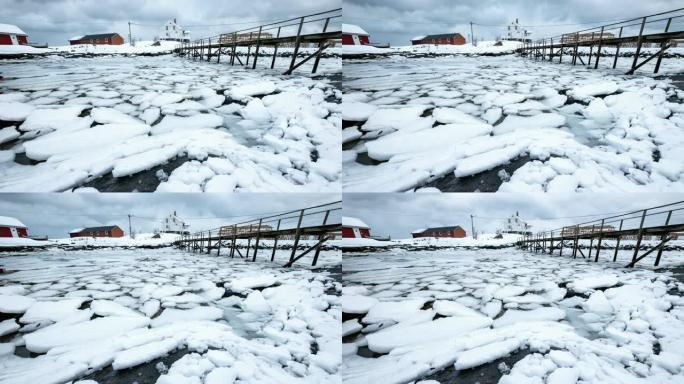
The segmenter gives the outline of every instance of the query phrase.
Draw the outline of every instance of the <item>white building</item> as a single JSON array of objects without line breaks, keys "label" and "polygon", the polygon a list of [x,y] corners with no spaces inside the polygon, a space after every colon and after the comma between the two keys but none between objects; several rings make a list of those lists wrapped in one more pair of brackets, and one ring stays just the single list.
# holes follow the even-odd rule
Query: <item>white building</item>
[{"label": "white building", "polygon": [[189,42],[189,32],[187,31],[178,24],[175,17],[167,22],[164,26],[161,34],[159,40],[175,41],[184,42]]},{"label": "white building", "polygon": [[507,219],[504,223],[504,227],[501,233],[524,234],[529,231],[530,226],[520,218],[518,212]]},{"label": "white building", "polygon": [[185,234],[189,233],[189,225],[187,224],[178,217],[175,211],[166,217],[165,217],[162,223],[162,228],[160,232],[166,233],[170,233]]},{"label": "white building", "polygon": [[519,23],[517,17],[514,22],[507,26],[506,36],[506,40],[515,41],[525,42],[530,40],[529,37],[531,33],[522,27]]}]

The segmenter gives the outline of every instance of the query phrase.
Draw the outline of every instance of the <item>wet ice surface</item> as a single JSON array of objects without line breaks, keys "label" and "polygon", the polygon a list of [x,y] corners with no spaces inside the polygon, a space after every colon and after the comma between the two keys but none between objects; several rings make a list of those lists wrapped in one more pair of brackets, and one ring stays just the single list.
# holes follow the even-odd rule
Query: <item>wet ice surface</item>
[{"label": "wet ice surface", "polygon": [[[684,93],[667,78],[623,75],[623,70],[591,69],[533,61],[510,55],[491,57],[463,57],[415,58],[393,57],[374,60],[344,60],[343,143],[343,190],[348,191],[406,191],[425,186],[437,187],[445,191],[567,192],[572,191],[659,191],[684,189],[684,160],[680,149],[684,141]],[[458,179],[466,180],[466,186],[459,186]],[[481,177],[483,186],[473,180]]]},{"label": "wet ice surface", "polygon": [[275,70],[260,68],[253,70],[238,66],[194,61],[169,55],[156,57],[47,58],[3,63],[1,71],[4,78],[0,95],[0,191],[62,191],[85,185],[106,191],[172,191],[195,192],[256,191],[330,191],[340,189],[340,110],[341,94],[335,76],[341,69],[340,58],[322,58],[318,76],[311,76],[305,67],[293,76],[283,76],[281,66],[288,58],[278,58]]},{"label": "wet ice surface", "polygon": [[[133,377],[140,383],[232,383],[234,379],[246,383],[336,383],[340,356],[340,283],[328,269],[278,268],[290,256],[288,251],[277,251],[275,263],[249,263],[242,260],[188,253],[167,248],[154,250],[44,251],[32,253],[0,256],[0,262],[10,273],[0,275],[0,383],[64,383],[86,376],[109,383],[126,382]],[[338,251],[323,251],[320,256],[325,266],[339,265],[340,257]],[[168,369],[155,369],[159,363],[165,361]]]},{"label": "wet ice surface", "polygon": [[[684,338],[684,283],[674,278],[673,272],[644,269],[624,269],[610,262],[588,263],[580,259],[527,253],[512,248],[495,250],[468,250],[408,251],[402,250],[365,254],[345,254],[343,264],[343,382],[348,383],[409,383],[422,378],[438,378],[443,383],[575,383],[579,378],[584,383],[675,383],[683,379],[684,352],[680,349]],[[684,262],[681,250],[670,259]],[[624,261],[626,256],[621,253],[618,260]]]}]

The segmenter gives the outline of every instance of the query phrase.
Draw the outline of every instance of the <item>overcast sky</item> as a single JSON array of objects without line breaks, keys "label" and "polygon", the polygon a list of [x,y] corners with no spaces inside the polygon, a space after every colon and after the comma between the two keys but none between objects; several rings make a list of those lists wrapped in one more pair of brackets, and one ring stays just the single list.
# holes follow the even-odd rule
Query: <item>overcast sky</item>
[{"label": "overcast sky", "polygon": [[[341,196],[337,194],[264,194],[259,193],[247,194],[127,194],[0,194],[0,216],[14,217],[22,221],[29,229],[29,234],[33,236],[47,235],[52,238],[61,238],[68,237],[68,232],[74,228],[107,225],[118,225],[128,233],[128,214],[133,214],[132,225],[134,232],[151,232],[160,226],[160,220],[175,210],[180,218],[186,220],[191,226],[191,232],[218,227],[269,215],[340,200]],[[323,220],[320,216],[310,216],[310,220]],[[337,222],[339,222],[339,211],[337,211]]]},{"label": "overcast sky", "polygon": [[[80,35],[108,32],[117,32],[128,41],[128,21],[143,25],[133,26],[132,30],[134,39],[148,40],[161,33],[162,25],[175,16],[181,25],[192,31],[192,38],[209,36],[263,24],[254,21],[271,22],[329,10],[341,7],[341,0],[289,0],[285,1],[273,0],[246,1],[242,0],[0,0],[0,23],[18,24],[29,36],[29,41],[37,43],[48,43],[52,45],[68,45],[68,38]],[[212,25],[229,23],[232,25],[212,26]]]},{"label": "overcast sky", "polygon": [[[409,238],[412,231],[428,227],[456,225],[462,226],[470,237],[471,233],[470,214],[475,215],[475,231],[479,233],[495,233],[501,226],[505,218],[518,211],[521,218],[531,224],[533,232],[586,222],[615,213],[622,213],[656,206],[684,200],[684,194],[606,194],[584,193],[560,194],[482,194],[448,193],[444,194],[344,194],[343,216],[357,217],[369,225],[373,236],[391,235],[392,238]],[[671,217],[672,223],[684,223],[684,211],[680,211]],[[651,217],[652,222],[662,224],[666,218],[664,214]],[[625,228],[638,224],[639,219],[634,218],[625,224]],[[576,216],[604,214],[597,217],[576,217]],[[678,208],[684,208],[682,203]]]},{"label": "overcast sky", "polygon": [[[460,32],[470,43],[470,22],[483,25],[474,26],[474,35],[479,40],[492,40],[498,35],[504,35],[505,26],[518,18],[521,24],[529,26],[533,38],[540,38],[574,31],[610,22],[638,17],[679,8],[683,5],[682,0],[504,0],[344,0],[344,22],[359,25],[371,35],[371,42],[384,43],[389,42],[393,45],[410,45],[410,38],[421,35],[454,32]],[[586,24],[584,25],[558,25],[560,24]]]}]

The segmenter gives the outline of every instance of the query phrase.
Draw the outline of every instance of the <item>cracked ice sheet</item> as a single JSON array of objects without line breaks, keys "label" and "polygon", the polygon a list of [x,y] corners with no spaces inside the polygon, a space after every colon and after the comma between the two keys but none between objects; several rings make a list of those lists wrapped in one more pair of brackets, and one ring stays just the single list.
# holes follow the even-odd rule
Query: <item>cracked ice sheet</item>
[{"label": "cracked ice sheet", "polygon": [[[276,251],[276,263],[246,263],[236,259],[189,254],[170,248],[143,251],[123,250],[76,251],[50,250],[18,255],[7,254],[0,256],[0,264],[14,273],[4,273],[0,279],[0,302],[5,303],[17,318],[0,325],[4,346],[11,346],[8,353],[0,354],[0,383],[62,383],[77,380],[87,374],[111,366],[116,370],[139,366],[178,349],[187,349],[189,353],[170,366],[169,371],[158,379],[160,383],[181,379],[190,382],[208,382],[213,377],[234,377],[246,383],[280,382],[315,383],[337,383],[341,352],[341,320],[340,285],[326,271],[303,268],[279,269],[290,256],[288,250]],[[329,266],[340,265],[339,251],[323,250],[320,261]],[[21,357],[11,353],[19,345],[41,355],[29,358]],[[239,294],[229,291],[232,281],[243,287]],[[264,284],[244,284],[261,279]],[[17,298],[26,298],[22,304]]]},{"label": "cracked ice sheet", "polygon": [[[3,83],[2,91],[7,93],[0,101],[0,119],[11,121],[13,126],[0,130],[0,191],[67,191],[101,177],[137,177],[180,156],[189,159],[166,176],[159,176],[159,184],[146,187],[150,191],[190,191],[199,192],[262,191],[312,192],[340,190],[341,168],[341,93],[327,77],[314,78],[303,72],[293,76],[282,76],[275,70],[250,70],[239,67],[198,63],[178,58],[158,57],[132,58],[108,57],[84,60],[47,58],[3,65],[3,70],[14,78]],[[323,61],[328,73],[340,62],[326,57]],[[19,154],[25,154],[32,163],[14,161]]]},{"label": "cracked ice sheet", "polygon": [[[648,76],[625,76],[621,71],[597,70],[538,62],[503,56],[475,58],[456,56],[425,59],[396,57],[362,61],[348,60],[344,66],[343,114],[354,124],[343,130],[343,137],[350,138],[344,148],[343,190],[351,192],[382,192],[411,191],[448,174],[457,178],[482,175],[521,156],[528,156],[531,160],[512,172],[510,179],[503,179],[498,191],[506,192],[633,191],[631,192],[684,191],[684,157],[679,149],[684,143],[684,91],[677,89],[670,79],[656,79]],[[369,166],[367,160],[356,161],[359,154],[366,154],[379,164]],[[562,169],[557,166],[559,160],[566,163]]]},{"label": "cracked ice sheet", "polygon": [[[624,269],[611,262],[587,263],[562,257],[551,257],[523,252],[512,247],[505,249],[414,251],[399,249],[378,253],[345,253],[343,260],[343,310],[350,307],[354,312],[344,314],[357,321],[354,327],[348,326],[345,338],[342,374],[344,383],[409,383],[451,366],[457,370],[475,367],[492,362],[519,349],[528,350],[532,353],[516,363],[510,373],[501,378],[501,383],[543,383],[577,374],[585,383],[674,383],[681,380],[684,354],[679,347],[684,340],[684,284],[677,281],[669,271],[656,272],[645,268]],[[684,255],[680,249],[668,253],[674,261],[684,262]],[[361,347],[381,355],[373,358],[356,351]],[[345,304],[347,296],[355,302],[366,302],[365,307]],[[628,260],[630,256],[620,253],[620,261]]]}]

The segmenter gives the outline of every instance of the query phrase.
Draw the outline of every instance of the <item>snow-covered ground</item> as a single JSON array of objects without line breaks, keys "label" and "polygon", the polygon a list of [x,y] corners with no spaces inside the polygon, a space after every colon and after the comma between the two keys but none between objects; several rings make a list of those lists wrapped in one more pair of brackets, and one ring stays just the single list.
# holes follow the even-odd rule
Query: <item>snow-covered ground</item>
[{"label": "snow-covered ground", "polygon": [[496,54],[513,53],[518,47],[520,43],[513,41],[500,41],[501,45],[497,45],[496,41],[483,41],[474,46],[469,43],[462,45],[435,45],[427,44],[403,46],[399,46],[387,48],[378,48],[368,45],[345,45],[341,47],[341,53],[346,56],[365,54],[436,54],[440,55],[449,54],[471,54],[475,55],[488,54]]},{"label": "snow-covered ground", "polygon": [[[410,58],[394,56],[371,60],[345,60],[343,82],[343,189],[348,192],[371,191],[412,191],[424,187],[446,191],[554,192],[595,191],[620,191],[643,192],[684,190],[684,158],[680,149],[684,143],[684,91],[674,85],[672,79],[624,75],[624,70],[598,69],[529,60],[515,56],[475,57],[453,55],[435,58]],[[663,68],[670,73],[684,70],[684,58],[663,60]],[[627,66],[628,58],[619,61]]]},{"label": "snow-covered ground", "polygon": [[400,239],[393,239],[388,241],[363,238],[346,238],[338,241],[341,248],[376,247],[432,247],[499,247],[514,246],[521,236],[514,234],[502,234],[500,239],[496,234],[480,234],[476,240],[471,237],[459,238],[442,238],[428,237]]},{"label": "snow-covered ground", "polygon": [[11,61],[3,63],[0,74],[5,77],[0,90],[0,166],[0,191],[65,191],[84,186],[106,191],[221,192],[238,191],[332,191],[340,189],[340,112],[341,92],[334,83],[334,74],[341,71],[340,59],[330,58],[320,60],[323,77],[310,77],[306,67],[292,76],[280,75],[289,58],[279,58],[275,70],[260,68],[253,70],[239,66],[194,61],[173,56],[139,57],[63,58],[54,56],[28,61]]},{"label": "snow-covered ground", "polygon": [[[344,383],[411,383],[416,380],[447,377],[454,382],[466,382],[468,376],[476,383],[482,374],[500,379],[501,384],[542,383],[680,383],[684,377],[684,352],[681,348],[684,338],[684,283],[676,280],[672,271],[656,271],[640,268],[626,269],[610,262],[590,263],[563,257],[527,253],[515,249],[411,251],[398,250],[368,254],[345,254],[343,264],[343,361],[342,374]],[[677,264],[684,265],[684,251],[675,251],[666,255]]]},{"label": "snow-covered ground", "polygon": [[[339,367],[341,363],[340,308],[341,283],[335,281],[329,272],[301,268],[283,269],[272,263],[248,263],[241,260],[192,254],[171,249],[133,250],[66,251],[52,250],[39,253],[0,256],[0,262],[9,272],[0,276],[0,384],[64,383],[84,377],[97,378],[100,371],[113,370],[124,375],[127,368],[138,369],[148,366],[146,377],[138,377],[139,382],[176,383],[279,383],[339,383]],[[184,356],[166,366],[159,359],[175,350]],[[321,257],[340,261],[338,253],[322,252]]]},{"label": "snow-covered ground", "polygon": [[43,55],[48,54],[92,54],[96,55],[105,54],[149,54],[170,53],[179,43],[171,41],[159,41],[158,44],[153,41],[141,41],[132,46],[128,44],[116,45],[103,45],[85,44],[58,46],[43,48],[36,48],[24,45],[6,45],[0,46],[0,58],[3,55],[9,55],[26,54],[30,55],[37,54]]}]

